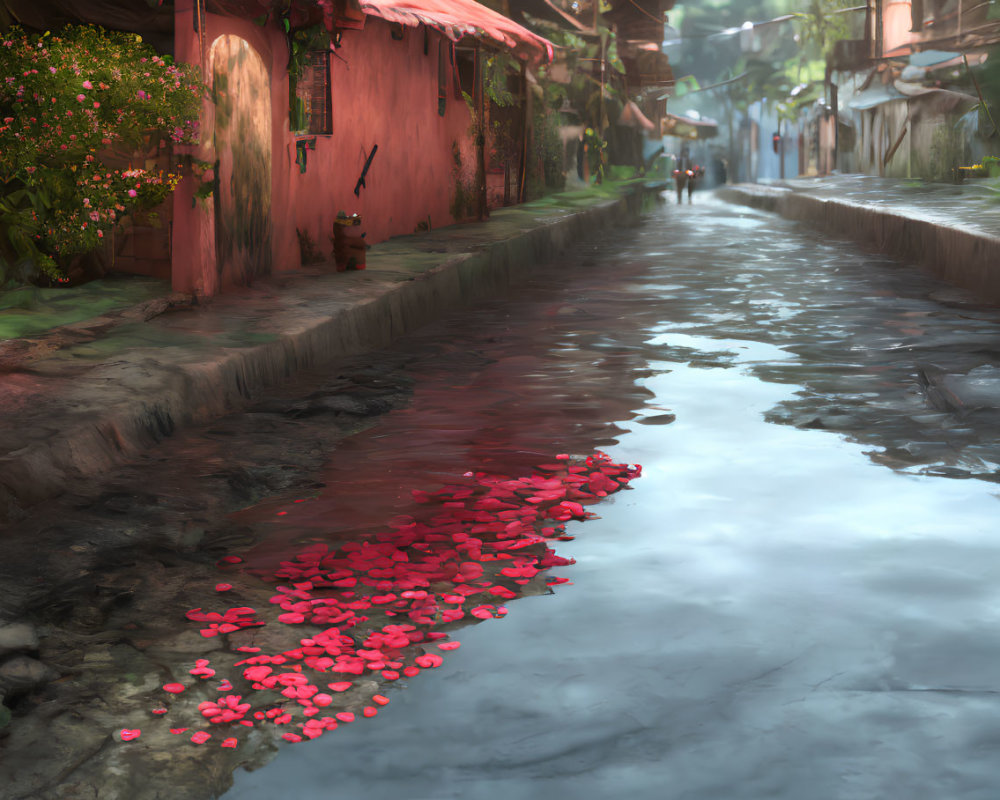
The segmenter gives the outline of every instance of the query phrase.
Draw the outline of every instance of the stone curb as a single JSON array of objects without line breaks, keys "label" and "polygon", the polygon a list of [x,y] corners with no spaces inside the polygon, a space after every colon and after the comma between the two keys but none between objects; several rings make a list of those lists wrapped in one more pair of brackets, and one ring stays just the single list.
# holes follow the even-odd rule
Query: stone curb
[{"label": "stone curb", "polygon": [[[43,360],[33,363],[32,374],[44,384],[5,417],[0,429],[0,522],[23,518],[31,506],[62,494],[77,479],[98,475],[136,456],[182,426],[205,422],[246,406],[257,391],[286,379],[301,370],[379,347],[453,309],[494,296],[523,279],[530,269],[605,227],[636,216],[644,189],[579,210],[530,211],[517,207],[494,212],[490,222],[437,230],[432,237],[406,237],[371,247],[366,271],[286,277],[280,276],[245,293],[221,296],[205,307],[136,322],[164,334],[202,337],[206,344],[149,347],[131,346],[81,371],[67,360]],[[238,325],[251,343],[219,344],[204,334],[205,327],[218,329]],[[505,221],[514,234],[497,240]]]},{"label": "stone curb", "polygon": [[905,214],[880,204],[819,197],[789,188],[757,185],[738,185],[716,189],[717,196],[726,201],[776,213],[786,218],[806,223],[832,235],[851,238],[891,256],[920,265],[937,277],[970,291],[989,302],[1000,303],[1000,238],[955,223],[948,225],[910,213]]}]

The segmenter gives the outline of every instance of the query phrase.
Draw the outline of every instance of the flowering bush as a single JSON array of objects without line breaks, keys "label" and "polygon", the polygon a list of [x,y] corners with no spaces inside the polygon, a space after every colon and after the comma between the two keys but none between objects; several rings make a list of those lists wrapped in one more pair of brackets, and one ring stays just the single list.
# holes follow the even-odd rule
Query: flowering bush
[{"label": "flowering bush", "polygon": [[[58,34],[30,34],[16,27],[0,36],[0,267],[7,273],[13,264],[26,265],[29,273],[40,271],[58,280],[69,257],[95,249],[123,214],[159,205],[176,184],[180,176],[150,172],[140,168],[116,169],[105,162],[144,158],[167,144],[197,142],[199,116],[204,88],[196,76],[196,67],[175,65],[143,43],[139,35],[109,31],[93,26],[68,26]],[[0,282],[11,277],[0,273]]]}]

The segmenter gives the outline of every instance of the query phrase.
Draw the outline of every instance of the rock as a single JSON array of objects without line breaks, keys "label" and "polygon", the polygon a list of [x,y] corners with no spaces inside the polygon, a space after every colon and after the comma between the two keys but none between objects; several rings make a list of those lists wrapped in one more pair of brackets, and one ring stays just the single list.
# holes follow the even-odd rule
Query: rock
[{"label": "rock", "polygon": [[669,413],[668,413],[644,417],[642,417],[637,420],[640,424],[651,425],[664,425],[672,423],[676,420],[676,415]]},{"label": "rock", "polygon": [[25,656],[16,656],[0,665],[0,689],[7,693],[26,692],[41,686],[55,679],[58,675],[55,671],[38,660]]},{"label": "rock", "polygon": [[11,623],[0,626],[0,657],[15,652],[37,650],[39,645],[39,641],[37,633],[33,627],[26,623]]},{"label": "rock", "polygon": [[929,403],[938,410],[962,414],[976,410],[1000,408],[1000,368],[992,365],[982,365],[968,371],[964,374],[954,374],[934,365],[918,365],[918,377],[925,391]]}]

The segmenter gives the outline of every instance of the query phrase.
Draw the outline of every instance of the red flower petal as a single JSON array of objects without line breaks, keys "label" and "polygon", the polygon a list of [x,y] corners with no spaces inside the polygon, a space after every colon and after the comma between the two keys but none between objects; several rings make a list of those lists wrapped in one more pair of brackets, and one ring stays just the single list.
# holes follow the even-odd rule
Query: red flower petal
[{"label": "red flower petal", "polygon": [[190,738],[191,741],[196,744],[203,744],[211,738],[211,734],[207,732],[203,731],[196,731]]},{"label": "red flower petal", "polygon": [[372,701],[380,705],[385,705],[391,702],[389,698],[381,694],[377,694],[372,697]]},{"label": "red flower petal", "polygon": [[189,730],[189,728],[171,728],[170,731],[171,734],[178,735],[183,733]]},{"label": "red flower petal", "polygon": [[334,715],[337,720],[347,723],[355,721],[355,716],[352,712],[344,711],[343,712],[339,712]]},{"label": "red flower petal", "polygon": [[328,683],[327,686],[332,690],[336,692],[343,692],[349,690],[353,685],[353,683],[349,681],[344,681],[340,682]]},{"label": "red flower petal", "polygon": [[156,715],[160,715],[168,713],[168,708],[156,708],[151,710],[151,714],[152,713]]},{"label": "red flower petal", "polygon": [[237,747],[237,740],[235,737],[231,737],[224,740],[221,744],[222,747],[229,748],[233,748]]},{"label": "red flower petal", "polygon": [[183,684],[177,683],[169,683],[162,686],[163,690],[169,693],[176,694],[182,693],[186,688]]},{"label": "red flower petal", "polygon": [[365,717],[369,718],[375,716],[378,712],[376,708],[371,706],[364,707],[362,712]]},{"label": "red flower petal", "polygon": [[437,646],[442,650],[451,650],[458,649],[462,644],[458,641],[449,641],[445,642],[440,642]]},{"label": "red flower petal", "polygon": [[220,583],[215,586],[215,590],[218,592],[224,592],[229,591],[233,588],[231,584],[227,583]]},{"label": "red flower petal", "polygon": [[247,680],[256,681],[261,681],[272,673],[272,667],[263,665],[249,667],[243,671],[243,675]]},{"label": "red flower petal", "polygon": [[282,738],[290,742],[301,742],[302,738],[300,735],[288,732],[283,734]]},{"label": "red flower petal", "polygon": [[141,729],[122,729],[120,732],[120,737],[122,741],[129,741],[133,740],[137,738],[141,735]]}]

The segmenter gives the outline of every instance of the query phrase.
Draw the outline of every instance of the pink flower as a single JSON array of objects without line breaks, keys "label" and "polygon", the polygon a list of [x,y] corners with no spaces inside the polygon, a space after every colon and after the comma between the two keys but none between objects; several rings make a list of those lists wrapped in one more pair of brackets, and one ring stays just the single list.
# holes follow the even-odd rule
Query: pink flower
[{"label": "pink flower", "polygon": [[76,99],[80,102],[82,102],[86,99],[85,95],[81,93],[76,96]]},{"label": "pink flower", "polygon": [[128,192],[129,197],[136,197],[137,193],[135,189],[129,189]]},{"label": "pink flower", "polygon": [[96,110],[96,108],[100,108],[100,102],[94,101],[93,106]]},{"label": "pink flower", "polygon": [[82,87],[85,89],[92,89],[93,87],[92,83],[88,80],[84,80],[82,83]]}]

